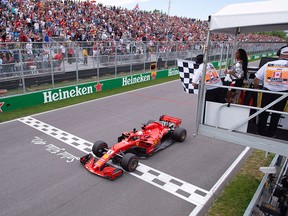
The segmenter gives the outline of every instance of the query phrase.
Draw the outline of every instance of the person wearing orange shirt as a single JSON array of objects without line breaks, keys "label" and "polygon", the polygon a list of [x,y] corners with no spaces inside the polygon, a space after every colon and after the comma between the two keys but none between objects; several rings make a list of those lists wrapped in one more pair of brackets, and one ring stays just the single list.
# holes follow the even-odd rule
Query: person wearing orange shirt
[{"label": "person wearing orange shirt", "polygon": [[[259,88],[260,81],[264,82],[263,83],[263,90],[274,92],[288,92],[288,47],[282,47],[279,52],[279,58],[280,59],[268,62],[264,65],[256,72],[254,82],[254,88]],[[258,133],[263,136],[274,137],[278,124],[281,114],[276,113],[272,113],[269,125],[267,128],[267,122],[269,113],[265,111],[259,114],[258,129]],[[277,94],[267,93],[263,93],[262,97],[261,106],[262,108],[266,106],[280,97],[281,95]],[[286,105],[287,101],[287,97],[282,100],[268,109],[271,109],[279,111],[283,111]]]}]

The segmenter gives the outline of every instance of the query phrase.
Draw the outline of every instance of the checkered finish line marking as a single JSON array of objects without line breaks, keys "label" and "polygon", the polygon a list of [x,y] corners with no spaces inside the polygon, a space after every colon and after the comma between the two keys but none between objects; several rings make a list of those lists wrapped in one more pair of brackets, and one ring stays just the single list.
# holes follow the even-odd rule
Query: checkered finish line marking
[{"label": "checkered finish line marking", "polygon": [[[178,197],[196,206],[190,214],[190,216],[196,216],[201,210],[207,202],[211,197],[216,189],[215,186],[209,191],[203,189],[186,182],[182,180],[169,175],[145,165],[139,162],[139,165],[134,173],[128,173],[165,191]],[[87,154],[90,153],[93,145],[94,144],[90,142],[57,128],[40,121],[32,117],[29,116],[19,119],[19,121],[35,129],[40,131],[61,141]],[[220,182],[217,182],[217,185],[220,185]],[[222,175],[222,180],[224,180]]]},{"label": "checkered finish line marking", "polygon": [[81,151],[86,153],[90,153],[93,144],[83,139],[68,133],[64,131],[47,124],[35,119],[31,117],[25,117],[18,120],[20,121],[27,125],[59,140]]}]

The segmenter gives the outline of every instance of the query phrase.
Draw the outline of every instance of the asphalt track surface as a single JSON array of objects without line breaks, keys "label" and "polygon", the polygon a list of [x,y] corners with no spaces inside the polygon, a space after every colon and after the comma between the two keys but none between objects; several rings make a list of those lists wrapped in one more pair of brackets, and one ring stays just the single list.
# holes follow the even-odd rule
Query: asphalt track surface
[{"label": "asphalt track surface", "polygon": [[[156,216],[160,215],[171,216],[202,215],[227,181],[227,177],[233,175],[236,166],[247,154],[248,149],[242,146],[208,138],[200,135],[194,136],[197,96],[185,94],[179,81],[174,81],[167,83],[96,100],[57,110],[23,118],[0,124],[0,169],[1,173],[0,196],[0,216],[69,216],[73,215],[89,216],[93,215],[109,216],[113,215],[124,216]],[[178,117],[183,120],[182,127],[186,128],[188,133],[187,139],[182,143],[176,143],[150,157],[145,160],[140,160],[140,164],[135,173],[125,173],[115,181],[110,181],[89,173],[79,162],[79,158],[91,150],[92,143],[100,139],[106,141],[109,146],[113,145],[121,133],[135,128],[139,129],[141,125],[149,120],[157,120],[164,114]]]}]

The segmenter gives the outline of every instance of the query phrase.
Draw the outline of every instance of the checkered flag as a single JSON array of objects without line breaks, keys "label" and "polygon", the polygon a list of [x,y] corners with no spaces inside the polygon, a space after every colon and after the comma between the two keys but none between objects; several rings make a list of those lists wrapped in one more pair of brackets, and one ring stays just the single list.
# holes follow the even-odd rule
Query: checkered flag
[{"label": "checkered flag", "polygon": [[194,94],[194,88],[192,84],[192,80],[194,75],[194,69],[197,69],[199,66],[193,61],[182,60],[178,59],[177,61],[180,78],[181,82],[185,92],[189,94]]}]

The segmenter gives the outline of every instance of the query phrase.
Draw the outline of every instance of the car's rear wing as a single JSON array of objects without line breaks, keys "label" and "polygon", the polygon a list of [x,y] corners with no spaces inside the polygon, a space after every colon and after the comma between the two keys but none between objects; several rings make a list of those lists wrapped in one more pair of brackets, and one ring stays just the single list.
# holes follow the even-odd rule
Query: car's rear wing
[{"label": "car's rear wing", "polygon": [[164,121],[174,123],[177,128],[182,122],[182,119],[177,118],[166,115],[162,115],[161,117],[160,115],[159,121]]}]

